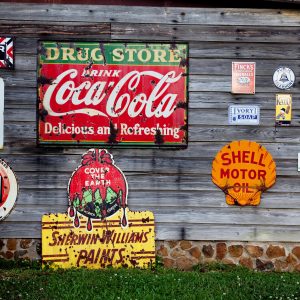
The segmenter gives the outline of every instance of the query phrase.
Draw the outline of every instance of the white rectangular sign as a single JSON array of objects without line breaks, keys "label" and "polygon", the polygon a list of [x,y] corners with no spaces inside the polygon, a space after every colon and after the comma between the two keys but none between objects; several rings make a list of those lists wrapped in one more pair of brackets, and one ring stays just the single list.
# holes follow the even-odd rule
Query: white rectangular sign
[{"label": "white rectangular sign", "polygon": [[2,78],[0,78],[0,149],[3,149],[3,145],[4,127],[4,82]]},{"label": "white rectangular sign", "polygon": [[298,153],[298,170],[300,173],[300,153]]},{"label": "white rectangular sign", "polygon": [[228,109],[228,116],[229,124],[232,125],[259,125],[260,121],[260,110],[259,106],[255,105],[230,105]]}]

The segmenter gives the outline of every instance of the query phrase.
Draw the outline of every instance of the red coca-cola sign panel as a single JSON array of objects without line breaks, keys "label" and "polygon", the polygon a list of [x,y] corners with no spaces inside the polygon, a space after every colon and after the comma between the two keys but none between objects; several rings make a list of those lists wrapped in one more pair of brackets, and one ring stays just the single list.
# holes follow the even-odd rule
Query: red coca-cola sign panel
[{"label": "red coca-cola sign panel", "polygon": [[72,42],[68,43],[46,42],[40,42],[39,49],[38,90],[39,119],[38,123],[39,143],[43,144],[86,145],[90,144],[130,146],[187,146],[187,55],[188,49],[186,44],[136,43],[122,43]]}]

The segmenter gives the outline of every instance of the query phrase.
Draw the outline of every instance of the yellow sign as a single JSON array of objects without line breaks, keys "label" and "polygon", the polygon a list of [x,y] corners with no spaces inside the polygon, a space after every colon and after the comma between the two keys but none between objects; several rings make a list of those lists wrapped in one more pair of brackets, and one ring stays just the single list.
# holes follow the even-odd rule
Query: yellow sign
[{"label": "yellow sign", "polygon": [[42,221],[42,247],[43,251],[42,258],[44,264],[50,264],[51,267],[58,268],[84,267],[94,269],[104,268],[108,266],[119,267],[134,267],[147,268],[155,264],[155,247],[154,216],[151,211],[135,212],[129,211],[127,207],[128,225],[126,228],[120,226],[120,220],[122,216],[121,210],[112,216],[103,220],[97,220],[93,222],[93,227],[92,231],[87,231],[87,218],[80,216],[80,226],[76,228],[73,224],[73,220],[66,214],[54,214],[44,215]]},{"label": "yellow sign", "polygon": [[262,146],[255,142],[243,140],[241,141],[234,141],[229,144],[224,146],[218,153],[215,158],[212,165],[212,182],[225,192],[227,205],[259,205],[260,201],[261,193],[265,191],[275,183],[276,179],[276,166],[270,153]]},{"label": "yellow sign", "polygon": [[287,125],[287,126],[291,124],[292,116],[292,95],[290,94],[276,94],[276,125]]}]

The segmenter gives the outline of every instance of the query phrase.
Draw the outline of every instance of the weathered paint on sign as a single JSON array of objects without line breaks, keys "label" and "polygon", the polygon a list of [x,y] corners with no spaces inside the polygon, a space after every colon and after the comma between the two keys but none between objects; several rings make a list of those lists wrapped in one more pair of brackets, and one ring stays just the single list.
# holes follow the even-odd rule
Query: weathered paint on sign
[{"label": "weathered paint on sign", "polygon": [[14,41],[12,37],[1,37],[0,35],[0,69],[14,69]]},{"label": "weathered paint on sign", "polygon": [[126,214],[127,198],[128,185],[125,177],[121,170],[114,164],[113,156],[106,150],[91,149],[82,156],[81,164],[73,173],[70,179],[68,187],[69,209],[69,213],[70,217],[74,218],[74,226],[79,228],[80,224],[78,214],[82,214],[88,218],[87,226],[87,230],[92,230],[92,220],[96,219],[102,220],[115,214],[118,210],[122,209],[123,213],[121,223],[120,221],[122,227],[127,227],[128,223]]},{"label": "weathered paint on sign", "polygon": [[187,146],[187,56],[188,48],[187,44],[135,43],[109,43],[83,42],[59,43],[46,41],[39,44],[38,67],[39,123],[38,130],[40,144],[72,144],[80,145],[93,144],[131,146]]},{"label": "weathered paint on sign", "polygon": [[18,190],[18,185],[16,177],[14,173],[10,167],[4,160],[0,159],[0,221],[7,217],[15,206],[17,200]]},{"label": "weathered paint on sign", "polygon": [[292,95],[290,94],[276,94],[276,125],[287,126],[291,125],[292,115]]},{"label": "weathered paint on sign", "polygon": [[232,93],[235,94],[255,94],[255,69],[256,63],[254,62],[232,62]]},{"label": "weathered paint on sign", "polygon": [[293,71],[290,68],[286,67],[280,67],[274,72],[273,77],[273,81],[276,87],[283,90],[290,89],[288,88],[292,87],[295,81],[295,75]]},{"label": "weathered paint on sign", "polygon": [[68,213],[44,215],[42,222],[42,259],[44,264],[51,263],[51,266],[64,268],[75,267],[102,268],[108,266],[118,267],[122,266],[131,267],[149,267],[155,263],[155,243],[154,218],[153,213],[148,211],[138,212],[129,211],[127,204],[128,185],[125,177],[121,170],[115,165],[113,157],[107,150],[95,149],[89,149],[82,157],[81,163],[71,176],[68,187],[69,208]]},{"label": "weathered paint on sign", "polygon": [[4,82],[2,78],[0,78],[0,149],[3,149],[4,137]]},{"label": "weathered paint on sign", "polygon": [[229,144],[224,146],[217,154],[212,165],[212,182],[225,192],[227,205],[259,205],[260,201],[261,193],[270,188],[276,182],[276,166],[270,153],[262,146],[255,142],[251,141],[242,140],[240,141],[234,141]]},{"label": "weathered paint on sign", "polygon": [[259,125],[260,121],[260,107],[256,105],[230,105],[228,109],[228,113],[229,123],[231,125]]},{"label": "weathered paint on sign", "polygon": [[87,219],[80,215],[80,226],[76,228],[73,226],[73,222],[67,214],[52,214],[43,216],[42,225],[42,259],[44,264],[51,264],[51,267],[56,268],[84,267],[96,269],[109,266],[118,267],[133,267],[148,268],[155,264],[154,219],[153,213],[148,211],[142,212],[134,212],[127,210],[129,226],[125,228],[120,226],[120,219],[123,213],[119,210],[114,216],[101,221],[99,220],[94,222],[92,231],[87,231]]}]

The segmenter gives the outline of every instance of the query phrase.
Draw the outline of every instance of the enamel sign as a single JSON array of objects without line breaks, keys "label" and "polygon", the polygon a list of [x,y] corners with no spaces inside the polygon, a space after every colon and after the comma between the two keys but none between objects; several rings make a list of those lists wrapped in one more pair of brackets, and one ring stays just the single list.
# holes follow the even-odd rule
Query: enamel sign
[{"label": "enamel sign", "polygon": [[259,125],[260,119],[260,110],[259,106],[255,105],[230,105],[228,109],[228,113],[229,123],[231,125]]},{"label": "enamel sign", "polygon": [[224,146],[217,154],[212,165],[212,182],[219,187],[225,194],[226,201],[228,205],[259,205],[260,201],[261,193],[270,188],[276,182],[276,166],[270,153],[262,146],[255,142],[251,141],[242,140],[240,141],[234,141],[229,144]]},{"label": "enamel sign", "polygon": [[1,37],[0,35],[0,69],[14,69],[14,41],[12,37]]},{"label": "enamel sign", "polygon": [[152,266],[155,262],[155,238],[154,217],[153,213],[149,211],[133,212],[128,209],[127,204],[128,185],[124,174],[115,164],[112,156],[107,150],[91,149],[82,156],[81,163],[71,176],[68,187],[69,208],[68,213],[44,215],[42,221],[42,256],[43,264],[49,264],[54,268],[58,267],[65,268],[74,267],[103,268],[108,266],[119,267],[134,267],[147,268]]},{"label": "enamel sign", "polygon": [[16,177],[14,173],[10,167],[4,160],[0,159],[0,221],[6,218],[10,213],[16,204],[18,191],[18,185]]},{"label": "enamel sign", "polygon": [[292,95],[290,94],[276,94],[276,125],[283,126],[288,126],[291,124],[292,116]]},{"label": "enamel sign", "polygon": [[293,71],[290,68],[286,67],[280,67],[274,72],[273,77],[273,81],[276,87],[283,90],[290,89],[288,88],[292,87],[295,81],[295,75]]},{"label": "enamel sign", "polygon": [[158,147],[165,146],[187,146],[187,140],[187,44],[135,43],[64,42],[41,42],[39,46],[38,70],[39,119],[38,124],[39,144],[87,145],[150,146]]},{"label": "enamel sign", "polygon": [[235,94],[255,94],[255,69],[256,65],[255,62],[232,62],[232,93]]},{"label": "enamel sign", "polygon": [[4,139],[4,82],[2,78],[0,78],[0,149],[3,149]]}]

